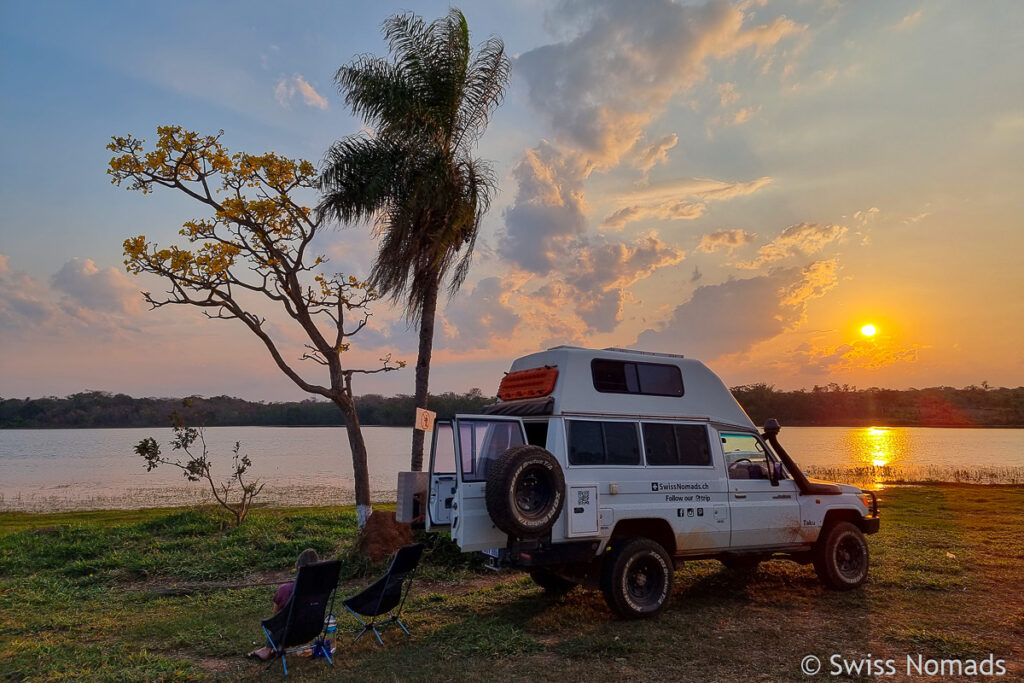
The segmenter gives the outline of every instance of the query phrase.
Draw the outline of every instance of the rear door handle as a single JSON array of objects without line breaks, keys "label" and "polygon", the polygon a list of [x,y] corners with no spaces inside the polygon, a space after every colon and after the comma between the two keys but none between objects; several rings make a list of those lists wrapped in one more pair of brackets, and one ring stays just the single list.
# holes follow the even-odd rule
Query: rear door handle
[{"label": "rear door handle", "polygon": [[734,498],[740,499],[744,499],[748,496],[745,494],[737,493],[733,495],[736,497]]}]

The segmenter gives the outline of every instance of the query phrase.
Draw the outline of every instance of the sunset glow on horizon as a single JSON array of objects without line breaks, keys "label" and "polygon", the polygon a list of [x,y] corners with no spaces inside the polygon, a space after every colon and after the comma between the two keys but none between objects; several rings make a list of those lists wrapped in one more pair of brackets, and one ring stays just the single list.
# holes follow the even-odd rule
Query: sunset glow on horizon
[{"label": "sunset glow on horizon", "polygon": [[[439,301],[430,384],[432,392],[480,390],[491,396],[514,358],[559,344],[669,352],[703,360],[731,386],[764,382],[785,390],[835,383],[864,387],[1024,386],[1024,272],[1017,262],[1024,251],[1024,70],[1013,48],[1021,43],[1024,3],[684,1],[488,3],[462,2],[474,44],[498,34],[513,58],[510,89],[483,136],[477,156],[492,161],[497,190],[479,235],[469,277],[455,296]],[[114,134],[154,140],[157,126],[172,124],[221,138],[231,152],[274,152],[319,163],[331,142],[362,129],[332,82],[335,71],[361,53],[387,55],[379,24],[405,6],[365,2],[293,7],[258,0],[242,16],[234,6],[194,2],[142,6],[117,0],[102,5],[6,3],[0,17],[0,396],[64,395],[92,388],[141,396],[234,395],[257,400],[303,399],[248,330],[177,306],[148,310],[138,292],[165,290],[165,283],[124,272],[122,240],[139,233],[164,247],[181,244],[182,223],[207,216],[199,205],[168,192],[145,197],[109,185],[107,143]],[[413,394],[417,337],[399,306],[380,300],[344,358],[355,367],[374,365],[387,354],[411,364],[405,371],[356,378],[355,393]],[[366,277],[377,247],[368,225],[331,229],[318,247],[330,258],[327,272]],[[293,321],[268,307],[256,310],[292,361],[304,352]],[[414,6],[427,20],[444,16],[450,3],[431,0]],[[299,366],[313,382],[323,368],[309,362]]]}]

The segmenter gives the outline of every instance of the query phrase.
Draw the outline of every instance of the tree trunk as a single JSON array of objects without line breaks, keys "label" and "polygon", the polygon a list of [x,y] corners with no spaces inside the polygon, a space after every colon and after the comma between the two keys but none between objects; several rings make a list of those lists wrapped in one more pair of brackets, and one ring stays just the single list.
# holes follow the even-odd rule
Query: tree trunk
[{"label": "tree trunk", "polygon": [[[415,407],[426,409],[428,402],[428,390],[429,368],[432,350],[435,316],[439,284],[437,282],[427,293],[424,299],[421,313],[420,324],[419,345],[415,376]],[[411,466],[412,471],[423,471],[424,431],[414,428],[412,445]]]},{"label": "tree trunk", "polygon": [[336,401],[345,418],[346,426],[352,457],[353,472],[358,525],[361,530],[364,526],[372,510],[367,461],[367,453],[356,408],[354,402],[342,399]]}]

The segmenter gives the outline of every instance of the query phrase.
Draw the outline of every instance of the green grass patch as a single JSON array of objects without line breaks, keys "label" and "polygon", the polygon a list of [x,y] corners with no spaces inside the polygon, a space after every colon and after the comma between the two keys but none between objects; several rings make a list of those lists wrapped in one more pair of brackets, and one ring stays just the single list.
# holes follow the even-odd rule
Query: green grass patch
[{"label": "green grass patch", "polygon": [[[613,617],[598,591],[577,589],[557,598],[543,593],[523,573],[486,571],[475,556],[460,553],[445,537],[424,535],[428,548],[406,614],[411,637],[394,628],[385,631],[383,649],[367,636],[351,647],[357,624],[340,610],[339,648],[333,670],[322,661],[289,660],[290,680],[722,680],[806,680],[798,666],[806,654],[903,658],[907,653],[942,658],[982,658],[993,652],[1010,663],[1011,678],[1024,676],[1024,489],[1009,487],[931,486],[888,489],[882,492],[883,530],[870,538],[871,577],[862,589],[844,594],[822,590],[811,568],[777,560],[748,573],[727,571],[715,560],[687,562],[677,571],[673,602],[657,620],[630,622]],[[296,554],[307,546],[344,562],[343,596],[356,592],[383,568],[351,555],[357,527],[352,508],[257,508],[241,528],[231,528],[217,510],[197,508],[50,515],[0,514],[0,680],[280,680],[280,667],[249,663],[242,654],[261,644],[257,621],[268,614],[276,581],[289,575]]]}]

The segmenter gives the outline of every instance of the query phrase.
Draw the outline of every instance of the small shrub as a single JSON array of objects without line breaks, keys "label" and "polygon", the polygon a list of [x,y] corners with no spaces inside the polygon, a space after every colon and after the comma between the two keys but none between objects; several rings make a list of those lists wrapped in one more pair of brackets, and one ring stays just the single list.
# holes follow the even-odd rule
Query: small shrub
[{"label": "small shrub", "polygon": [[[164,456],[157,441],[152,437],[148,437],[139,442],[134,449],[136,454],[145,460],[147,473],[163,463],[181,469],[185,478],[191,482],[207,481],[214,497],[220,506],[232,514],[239,526],[244,521],[254,498],[259,495],[265,485],[258,479],[246,481],[246,475],[252,464],[248,455],[240,455],[240,442],[236,442],[233,451],[231,475],[221,483],[216,482],[212,473],[212,466],[202,427],[190,427],[183,424],[179,417],[175,416],[174,437],[171,442],[173,450],[185,452],[186,458],[169,458]],[[198,442],[202,453],[192,452]]]}]

